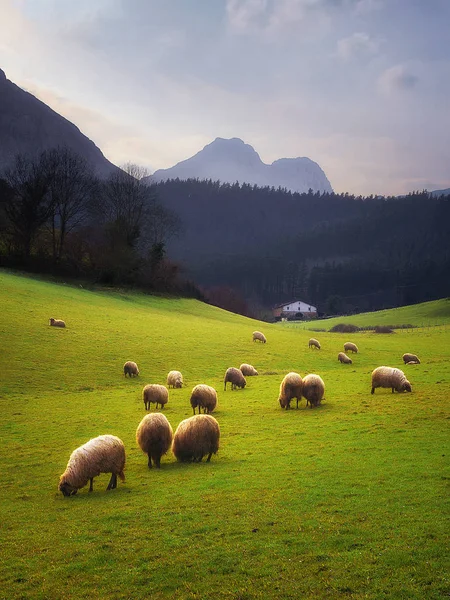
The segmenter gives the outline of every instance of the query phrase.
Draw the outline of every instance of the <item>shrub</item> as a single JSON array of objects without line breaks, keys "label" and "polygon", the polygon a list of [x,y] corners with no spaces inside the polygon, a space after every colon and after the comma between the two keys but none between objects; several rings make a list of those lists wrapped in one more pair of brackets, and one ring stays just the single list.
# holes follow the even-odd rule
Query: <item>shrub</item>
[{"label": "shrub", "polygon": [[391,327],[384,325],[377,325],[379,326],[375,326],[374,331],[376,333],[394,333],[394,331]]},{"label": "shrub", "polygon": [[330,328],[329,332],[348,333],[354,333],[360,330],[361,329],[357,326],[352,324],[346,323],[340,323]]}]

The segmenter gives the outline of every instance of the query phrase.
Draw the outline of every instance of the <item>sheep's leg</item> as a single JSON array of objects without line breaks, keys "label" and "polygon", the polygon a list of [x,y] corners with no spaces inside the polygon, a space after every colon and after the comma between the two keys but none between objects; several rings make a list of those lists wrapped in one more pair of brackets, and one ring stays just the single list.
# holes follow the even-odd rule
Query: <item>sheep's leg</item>
[{"label": "sheep's leg", "polygon": [[210,452],[206,461],[206,462],[210,462],[211,456],[212,456],[212,452]]},{"label": "sheep's leg", "polygon": [[92,492],[93,490],[93,478],[90,478],[90,483],[89,492]]},{"label": "sheep's leg", "polygon": [[106,489],[108,490],[113,489],[115,489],[117,486],[117,475],[113,473],[112,473],[110,481]]},{"label": "sheep's leg", "polygon": [[152,466],[151,456],[149,452],[148,457],[148,468],[150,468],[151,470]]},{"label": "sheep's leg", "polygon": [[158,468],[159,470],[160,466],[160,458],[162,457],[158,456],[154,456],[153,459],[154,463],[157,469]]},{"label": "sheep's leg", "polygon": [[392,387],[392,393],[394,393],[395,389],[396,388]]},{"label": "sheep's leg", "polygon": [[371,394],[374,394],[375,389],[376,388],[372,387],[371,392]]}]

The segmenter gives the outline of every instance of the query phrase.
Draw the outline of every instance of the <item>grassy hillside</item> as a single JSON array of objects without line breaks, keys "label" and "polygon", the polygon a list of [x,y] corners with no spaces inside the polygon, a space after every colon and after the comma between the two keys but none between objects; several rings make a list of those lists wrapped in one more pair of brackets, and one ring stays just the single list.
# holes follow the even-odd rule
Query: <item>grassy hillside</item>
[{"label": "grassy hillside", "polygon": [[398,326],[410,324],[416,327],[427,327],[441,325],[450,325],[450,298],[427,302],[415,305],[406,306],[378,311],[369,313],[362,313],[354,315],[315,320],[311,322],[280,323],[281,326],[288,327],[298,327],[303,329],[322,328],[328,330],[335,325],[341,323],[350,323],[362,327],[380,325],[389,325]]},{"label": "grassy hillside", "polygon": [[[349,367],[336,362],[344,340],[343,335],[320,333],[321,351],[308,350],[309,331],[260,323],[190,300],[170,300],[137,294],[97,292],[51,284],[0,272],[0,362],[0,431],[2,446],[0,589],[2,598],[175,598],[179,599],[390,598],[438,599],[449,595],[449,457],[450,327],[444,323],[438,328],[398,332],[394,335],[356,334],[360,350]],[[181,369],[188,387],[170,391],[165,414],[174,428],[192,413],[189,403],[191,387],[204,382],[218,389],[219,401],[214,415],[221,426],[221,447],[210,463],[178,464],[170,453],[162,459],[162,468],[150,470],[135,441],[135,429],[145,413],[140,391],[145,383],[164,383],[168,370]],[[98,434],[113,433],[124,441],[127,453],[126,482],[113,491],[105,491],[109,475],[96,477],[93,494],[83,488],[76,497],[64,498],[56,487],[72,450]],[[320,373],[326,384],[325,400],[320,408],[282,411],[277,402],[280,380],[289,370]],[[370,394],[370,372],[381,364],[400,366],[403,352],[417,352],[423,364],[404,367],[413,387],[413,394],[392,395],[389,389]],[[248,361],[260,371],[243,390],[223,392],[223,374],[228,366],[237,366]],[[121,367],[126,360],[136,360],[142,373],[137,379],[125,379]],[[261,329],[269,339],[266,345],[252,342],[252,330]],[[66,320],[66,330],[48,327],[50,316]]]}]

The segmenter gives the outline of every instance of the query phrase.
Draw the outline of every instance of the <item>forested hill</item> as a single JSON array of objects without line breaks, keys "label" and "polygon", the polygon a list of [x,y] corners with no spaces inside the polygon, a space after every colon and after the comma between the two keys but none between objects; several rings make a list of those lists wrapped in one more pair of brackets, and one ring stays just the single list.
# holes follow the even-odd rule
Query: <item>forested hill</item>
[{"label": "forested hill", "polygon": [[186,265],[198,283],[217,286],[228,285],[240,290],[244,297],[267,306],[297,297],[316,303],[325,312],[372,309],[432,299],[450,295],[450,196],[432,197],[427,192],[411,194],[402,198],[356,197],[352,195],[323,193],[298,194],[279,189],[195,180],[171,180],[156,184],[157,193],[162,204],[176,212],[181,217],[183,234],[169,244],[169,254]]}]

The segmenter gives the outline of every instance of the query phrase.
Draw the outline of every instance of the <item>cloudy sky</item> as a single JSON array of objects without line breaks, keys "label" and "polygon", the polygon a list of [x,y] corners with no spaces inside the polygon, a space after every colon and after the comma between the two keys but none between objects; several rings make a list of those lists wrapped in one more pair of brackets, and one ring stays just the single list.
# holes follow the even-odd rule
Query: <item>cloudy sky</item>
[{"label": "cloudy sky", "polygon": [[152,170],[169,167],[193,154],[217,137],[239,137],[254,147],[266,163],[281,157],[307,156],[321,165],[336,192],[397,194],[416,189],[441,189],[450,185],[450,0],[76,0],[0,0],[0,66],[10,80],[31,92],[74,123],[99,146],[107,157],[117,165],[131,160]]}]

